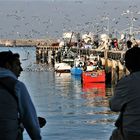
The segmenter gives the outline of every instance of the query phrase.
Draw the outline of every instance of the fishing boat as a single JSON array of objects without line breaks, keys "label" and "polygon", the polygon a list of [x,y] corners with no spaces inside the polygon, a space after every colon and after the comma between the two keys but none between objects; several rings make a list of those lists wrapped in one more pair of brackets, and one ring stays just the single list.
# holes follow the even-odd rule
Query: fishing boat
[{"label": "fishing boat", "polygon": [[79,56],[79,58],[75,58],[74,61],[74,65],[71,69],[70,71],[72,75],[79,75],[80,76],[81,75],[83,71],[83,67],[84,63],[80,58]]},{"label": "fishing boat", "polygon": [[73,54],[72,55],[70,50],[71,42],[74,36],[74,32],[70,33],[64,33],[63,35],[64,43],[61,47],[60,53],[61,52],[63,57],[62,58],[61,63],[55,63],[55,72],[60,73],[70,73],[71,67],[73,65],[74,61]]},{"label": "fishing boat", "polygon": [[70,71],[72,75],[79,75],[80,76],[81,75],[83,71],[81,67],[74,67],[76,66],[72,67]]},{"label": "fishing boat", "polygon": [[55,72],[60,73],[70,73],[71,66],[68,64],[63,62],[61,63],[56,63],[55,66]]},{"label": "fishing boat", "polygon": [[82,80],[81,78],[82,82],[83,83],[96,83],[101,82],[99,83],[104,82],[105,82],[105,70],[95,70],[93,71],[84,71],[82,74]]}]

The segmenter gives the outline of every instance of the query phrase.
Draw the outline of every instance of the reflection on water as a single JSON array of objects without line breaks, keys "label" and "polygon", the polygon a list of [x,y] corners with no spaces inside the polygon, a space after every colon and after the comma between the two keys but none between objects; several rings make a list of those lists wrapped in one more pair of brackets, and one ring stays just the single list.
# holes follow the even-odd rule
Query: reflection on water
[{"label": "reflection on water", "polygon": [[[107,87],[103,84],[85,85],[81,86],[81,78],[72,76],[69,73],[65,74],[55,74],[53,70],[48,68],[48,71],[24,71],[21,75],[20,80],[26,83],[27,86],[37,110],[37,114],[46,118],[47,119],[47,123],[45,127],[41,129],[43,138],[43,140],[108,140],[112,130],[114,120],[116,119],[117,115],[109,111],[108,104],[108,98],[113,90]],[[31,64],[35,63],[35,49],[31,48],[28,50],[31,55],[30,59],[22,62],[24,67],[26,67]],[[23,54],[25,54],[22,48],[13,48],[13,50],[22,54],[22,58],[27,58]],[[25,131],[24,136],[25,140],[29,140],[28,136]]]},{"label": "reflection on water", "polygon": [[102,98],[106,96],[105,91],[105,83],[86,83],[88,84],[83,84],[82,87],[82,91],[85,93],[81,95],[83,96],[81,97],[88,98],[96,98],[101,97]]}]

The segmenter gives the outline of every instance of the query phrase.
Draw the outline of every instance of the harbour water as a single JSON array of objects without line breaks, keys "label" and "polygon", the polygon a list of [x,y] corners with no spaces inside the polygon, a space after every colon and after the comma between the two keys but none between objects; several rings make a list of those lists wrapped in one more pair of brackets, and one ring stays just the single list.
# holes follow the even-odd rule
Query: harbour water
[{"label": "harbour water", "polygon": [[[42,67],[35,64],[35,48],[2,48],[1,46],[0,51],[5,50],[10,50],[14,52],[18,52],[21,56],[21,60],[24,70],[21,75],[20,79],[27,85],[29,91],[36,108],[38,116],[46,117],[47,122],[46,126],[41,129],[43,140],[108,140],[112,130],[113,130],[114,125],[113,125],[117,115],[109,111],[108,104],[108,98],[112,93],[112,88],[108,87],[105,88],[105,85],[92,85],[82,86],[81,83],[80,77],[74,77],[69,74],[56,74],[53,69],[49,67],[42,72]],[[24,135],[24,139],[29,140],[28,135],[25,130]],[[28,53],[28,59],[25,59]]]},{"label": "harbour water", "polygon": [[[38,116],[42,116],[46,118],[47,122],[46,126],[41,129],[43,140],[108,140],[114,126],[114,122],[117,116],[110,111],[107,104],[109,96],[106,96],[112,94],[112,87],[104,87],[104,85],[94,85],[82,86],[81,81],[79,77],[72,77],[70,74],[64,75],[55,74],[52,68],[48,67],[43,67],[40,65],[36,65],[35,48],[6,48],[0,47],[0,51],[5,50],[11,50],[20,53],[22,65],[24,69],[19,79],[26,83],[32,99],[36,107]],[[4,0],[0,2],[0,39],[24,39],[36,38],[34,39],[43,38],[56,38],[58,39],[62,37],[62,33],[72,31],[83,33],[87,32],[104,33],[114,32],[116,36],[122,31],[124,31],[130,27],[132,22],[134,21],[134,27],[139,30],[139,17],[140,13],[139,9],[140,2],[137,0],[90,0],[65,0],[23,1]],[[25,130],[24,135],[24,140],[30,140]]]}]

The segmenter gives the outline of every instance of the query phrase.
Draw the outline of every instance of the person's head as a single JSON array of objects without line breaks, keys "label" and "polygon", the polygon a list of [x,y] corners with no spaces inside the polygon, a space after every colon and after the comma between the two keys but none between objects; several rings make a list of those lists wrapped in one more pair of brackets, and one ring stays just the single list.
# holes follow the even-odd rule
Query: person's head
[{"label": "person's head", "polygon": [[126,51],[125,58],[125,64],[127,69],[131,72],[140,71],[140,48],[138,47],[134,47]]},{"label": "person's head", "polygon": [[130,48],[131,48],[132,44],[132,43],[129,39],[127,42],[127,47]]},{"label": "person's head", "polygon": [[19,60],[20,57],[18,53],[13,53],[10,51],[3,51],[1,52],[0,53],[0,67],[8,69],[12,71],[16,76],[17,77],[19,77],[21,72],[22,70],[23,72],[22,66],[21,68],[20,58]]}]

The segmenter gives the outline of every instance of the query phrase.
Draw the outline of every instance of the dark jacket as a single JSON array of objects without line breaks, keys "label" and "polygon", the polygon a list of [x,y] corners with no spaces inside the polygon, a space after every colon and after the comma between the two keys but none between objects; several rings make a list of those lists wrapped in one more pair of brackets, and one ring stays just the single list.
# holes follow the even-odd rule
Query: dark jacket
[{"label": "dark jacket", "polygon": [[110,102],[110,107],[112,111],[116,111],[117,112],[121,111],[122,107],[125,105],[126,105],[125,110],[123,114],[123,130],[129,134],[134,135],[139,135],[140,137],[140,83],[140,72],[135,72],[125,77],[118,82],[115,89],[114,95],[111,97]]},{"label": "dark jacket", "polygon": [[15,140],[17,139],[18,131],[18,105],[16,97],[14,97],[14,88],[16,81],[16,80],[9,77],[10,78],[6,77],[8,78],[0,78],[0,140]]},{"label": "dark jacket", "polygon": [[[10,77],[15,80],[16,80],[16,82],[14,87],[15,93],[16,98],[17,96],[18,102],[18,109],[20,113],[20,115],[21,121],[24,126],[24,127],[32,140],[41,140],[40,128],[37,116],[36,110],[30,96],[28,91],[24,83],[18,80],[16,76],[9,70],[8,69],[0,68],[0,78]],[[16,100],[14,100],[14,96],[11,100],[15,101],[15,105],[16,104]],[[7,111],[5,108],[4,110],[7,112]],[[14,140],[12,139],[7,139],[10,140]],[[8,101],[7,103],[9,103]],[[4,140],[3,138],[2,140]]]}]

